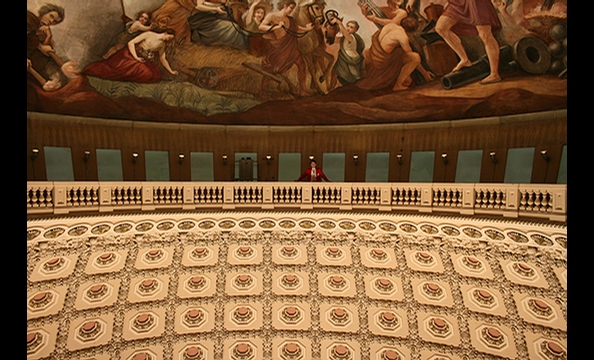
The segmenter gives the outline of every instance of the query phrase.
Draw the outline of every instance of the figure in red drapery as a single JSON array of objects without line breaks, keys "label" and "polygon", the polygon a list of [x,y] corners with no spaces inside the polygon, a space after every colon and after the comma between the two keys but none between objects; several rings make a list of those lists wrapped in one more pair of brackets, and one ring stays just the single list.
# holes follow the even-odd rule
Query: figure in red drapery
[{"label": "figure in red drapery", "polygon": [[162,76],[161,70],[156,62],[159,58],[161,65],[173,75],[177,75],[177,71],[172,70],[166,58],[164,48],[166,43],[172,40],[175,36],[173,30],[169,29],[164,33],[145,32],[129,42],[127,47],[120,50],[108,59],[96,62],[89,65],[83,70],[83,74],[110,80],[139,82],[144,83],[153,83],[159,81]]}]

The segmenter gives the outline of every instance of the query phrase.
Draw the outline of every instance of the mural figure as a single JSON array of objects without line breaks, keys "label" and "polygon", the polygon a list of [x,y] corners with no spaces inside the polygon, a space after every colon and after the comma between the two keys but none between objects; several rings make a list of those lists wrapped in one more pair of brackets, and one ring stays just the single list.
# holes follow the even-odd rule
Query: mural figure
[{"label": "mural figure", "polygon": [[83,71],[84,75],[94,76],[105,79],[124,81],[131,81],[143,83],[153,83],[159,81],[162,76],[161,70],[155,61],[155,57],[159,59],[161,65],[172,75],[176,75],[179,73],[171,68],[166,57],[165,45],[173,40],[175,35],[174,30],[169,29],[162,33],[150,32],[145,32],[129,41],[126,47],[118,51],[111,57],[105,60],[93,63],[86,67]]},{"label": "mural figure", "polygon": [[[312,91],[317,94],[326,94],[330,89],[323,89],[320,84],[325,83],[332,78],[332,66],[335,60],[333,56],[326,51],[326,43],[323,26],[325,22],[324,13],[326,3],[322,0],[300,0],[292,14],[299,26],[307,28],[311,24],[313,29],[302,34],[298,34],[298,41],[299,49],[305,60],[307,69],[311,78],[310,86]],[[321,70],[321,77],[317,76],[318,70]]]},{"label": "mural figure", "polygon": [[408,12],[403,8],[402,9],[403,0],[387,0],[387,6],[379,7],[373,1],[367,0],[359,0],[358,3],[361,9],[362,14],[370,21],[374,23],[379,28],[380,28],[392,22],[398,24],[399,24],[402,19],[408,16]]},{"label": "mural figure", "polygon": [[191,31],[188,22],[188,18],[194,10],[197,5],[196,0],[166,0],[159,8],[152,12],[151,22],[157,24],[156,31],[163,31],[168,28],[174,29],[176,36],[176,43],[181,44],[190,41]]},{"label": "mural figure", "polygon": [[424,77],[426,81],[430,81],[434,78],[433,74],[426,70],[421,65],[421,56],[411,48],[407,32],[412,32],[416,30],[418,26],[418,21],[414,18],[409,16],[401,20],[399,25],[397,22],[391,22],[384,26],[373,35],[371,47],[367,56],[366,71],[366,76],[357,85],[363,89],[380,89],[391,85],[393,91],[399,91],[408,89],[412,82],[411,74],[416,70],[420,71]]},{"label": "mural figure", "polygon": [[494,7],[490,0],[448,0],[448,3],[443,13],[439,18],[435,27],[437,32],[455,52],[458,56],[460,61],[452,71],[457,71],[472,64],[457,33],[468,35],[478,35],[484,44],[490,66],[490,74],[479,82],[482,84],[487,84],[502,81],[499,72],[499,44],[493,34],[501,29],[501,24]]},{"label": "mural figure", "polygon": [[[300,32],[307,32],[313,30],[313,26],[310,22],[303,27],[299,26],[294,18],[290,15],[296,7],[296,2],[292,0],[281,0],[278,5],[278,11],[269,13],[264,19],[259,27],[260,30],[267,33],[264,38],[269,41],[271,48],[266,56],[262,61],[262,69],[270,73],[279,74],[283,74],[296,64],[298,71],[299,95],[304,96],[308,95],[306,87],[306,63],[298,47],[298,38],[294,35]],[[266,89],[272,78],[264,76],[262,82],[262,91]]]},{"label": "mural figure", "polygon": [[310,168],[306,169],[306,171],[295,181],[302,181],[321,182],[323,178],[326,182],[330,182],[330,181],[320,168],[317,167],[317,161],[313,159],[310,162]]},{"label": "mural figure", "polygon": [[[418,17],[409,13],[406,9],[403,0],[387,0],[388,6],[382,7],[377,6],[372,0],[359,0],[358,3],[363,14],[369,20],[380,30],[385,26],[391,24],[395,24],[400,25],[402,20],[407,17],[411,16],[418,21]],[[407,31],[407,36],[409,37],[408,44],[413,52],[417,53],[421,58],[421,62],[419,67],[415,68],[411,74],[411,79],[417,84],[422,84],[426,82],[431,69],[426,62],[422,49],[413,41],[414,37],[414,32],[419,28],[418,24],[415,29]],[[432,73],[428,78],[433,79]]]},{"label": "mural figure", "polygon": [[51,4],[46,4],[40,8],[37,15],[28,10],[27,13],[27,65],[28,77],[38,82],[46,91],[56,90],[61,86],[60,77],[60,68],[63,64],[62,60],[57,57],[54,47],[51,27],[59,24],[64,20],[65,12],[63,7]]},{"label": "mural figure", "polygon": [[249,35],[249,52],[257,56],[263,56],[267,53],[270,46],[267,41],[263,38],[263,33],[259,28],[266,15],[273,10],[273,6],[266,0],[253,0],[249,5],[248,9],[242,16],[243,28]]},{"label": "mural figure", "polygon": [[240,27],[236,22],[226,6],[228,0],[219,0],[214,4],[208,3],[204,0],[196,0],[196,11],[187,20],[191,30],[191,40],[196,43],[207,45],[213,45],[222,44],[238,50],[247,50],[249,46],[248,34],[243,32]]},{"label": "mural figure", "polygon": [[337,23],[343,35],[340,41],[340,48],[337,60],[333,69],[339,82],[343,85],[347,85],[355,82],[363,77],[364,65],[364,58],[365,42],[357,32],[359,29],[359,24],[353,20],[347,22],[346,27],[338,17],[334,17],[331,23]]},{"label": "mural figure", "polygon": [[157,23],[151,23],[151,14],[145,11],[141,11],[137,16],[135,20],[128,21],[125,25],[125,30],[112,39],[112,45],[107,52],[103,56],[103,60],[108,58],[124,47],[127,46],[128,42],[137,36],[141,33],[147,31],[152,30],[157,27]]},{"label": "mural figure", "polygon": [[243,18],[244,24],[244,29],[252,33],[260,33],[259,27],[264,19],[267,13],[273,9],[271,5],[265,0],[253,0],[249,7],[248,11],[244,14]]},{"label": "mural figure", "polygon": [[[64,23],[64,7],[48,4],[32,10],[35,1],[28,0],[27,57],[27,81],[28,111],[51,112],[123,119],[152,117],[156,120],[232,124],[313,123],[350,123],[431,120],[500,115],[506,113],[566,108],[566,83],[561,81],[567,77],[566,0],[209,0],[153,0],[140,4],[132,0],[132,11],[122,4],[77,4],[70,2],[65,6],[75,14]],[[91,28],[79,25],[89,19],[123,9],[122,21],[111,18]],[[474,84],[481,89],[470,89],[471,96],[452,96],[448,92]],[[517,92],[519,98],[533,96],[532,100],[500,104],[501,100]],[[133,19],[126,16],[126,9],[138,15]],[[52,35],[52,28],[59,24],[61,30]],[[538,53],[536,64],[529,50]],[[298,115],[307,110],[307,118]],[[494,84],[486,87],[479,83]]]}]

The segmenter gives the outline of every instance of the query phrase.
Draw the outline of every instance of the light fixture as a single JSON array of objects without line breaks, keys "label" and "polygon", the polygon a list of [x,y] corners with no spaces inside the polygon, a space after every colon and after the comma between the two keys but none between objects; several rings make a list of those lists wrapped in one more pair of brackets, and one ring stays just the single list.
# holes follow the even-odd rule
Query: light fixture
[{"label": "light fixture", "polygon": [[546,162],[545,175],[544,173],[543,183],[545,183],[547,178],[548,169],[550,160],[551,160],[550,156],[548,155],[548,151],[545,149],[540,151],[541,155],[545,161]]},{"label": "light fixture", "polygon": [[441,156],[444,163],[444,164],[448,164],[448,157],[447,153],[443,153]]},{"label": "light fixture", "polygon": [[178,161],[180,165],[183,163],[185,156],[185,155],[180,153],[178,157]]},{"label": "light fixture", "polygon": [[85,180],[88,181],[88,161],[90,157],[90,151],[86,150],[84,153],[83,160],[85,164]]},{"label": "light fixture", "polygon": [[498,160],[496,156],[496,151],[495,153],[494,151],[489,153],[490,158],[493,163],[497,163]]},{"label": "light fixture", "polygon": [[397,154],[396,156],[398,164],[401,165],[402,165],[403,161],[403,159],[402,154]]},{"label": "light fixture", "polygon": [[309,160],[311,160],[309,161],[314,160],[314,155],[309,155]]},{"label": "light fixture", "polygon": [[498,161],[498,159],[496,156],[496,152],[492,151],[489,154],[491,160],[493,164],[492,182],[495,182],[495,171],[496,165]]},{"label": "light fixture", "polygon": [[268,165],[270,165],[272,158],[273,157],[269,154],[267,154],[265,158],[267,162]]},{"label": "light fixture", "polygon": [[30,157],[32,162],[33,180],[36,181],[35,165],[35,161],[39,154],[39,150],[35,148],[33,149]]},{"label": "light fixture", "polygon": [[134,165],[137,161],[139,154],[135,152],[132,155],[132,162]]},{"label": "light fixture", "polygon": [[223,154],[222,157],[223,164],[225,165],[227,164],[227,160],[228,158],[227,154]]},{"label": "light fixture", "polygon": [[35,161],[39,154],[39,150],[35,148],[36,149],[32,149],[31,160],[34,161]]},{"label": "light fixture", "polygon": [[355,165],[358,165],[359,161],[359,157],[358,154],[354,154],[353,156],[353,160]]}]

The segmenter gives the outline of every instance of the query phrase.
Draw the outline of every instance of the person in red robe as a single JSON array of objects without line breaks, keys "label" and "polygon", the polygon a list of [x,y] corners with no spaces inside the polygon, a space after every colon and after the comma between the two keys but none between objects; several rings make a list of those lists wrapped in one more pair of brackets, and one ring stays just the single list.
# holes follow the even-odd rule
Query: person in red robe
[{"label": "person in red robe", "polygon": [[494,36],[494,33],[501,30],[502,26],[491,0],[448,0],[446,7],[436,23],[435,30],[459,57],[460,61],[452,71],[457,71],[461,69],[472,65],[472,61],[470,60],[458,35],[478,35],[484,44],[487,55],[490,65],[490,74],[479,82],[486,84],[502,81],[499,72],[499,55],[500,48],[498,43]]},{"label": "person in red robe", "polygon": [[304,181],[321,182],[323,178],[326,182],[330,182],[329,180],[319,167],[318,169],[316,160],[311,160],[310,163],[310,168],[309,168],[295,181]]},{"label": "person in red robe", "polygon": [[171,75],[176,75],[179,73],[171,68],[165,54],[165,44],[169,42],[174,38],[175,34],[172,29],[168,29],[165,33],[158,33],[150,31],[143,33],[130,41],[127,47],[120,50],[108,59],[92,63],[85,68],[82,73],[88,76],[93,76],[109,80],[138,82],[143,83],[154,83],[159,81],[162,77],[162,73],[156,61],[157,57],[162,65]]}]

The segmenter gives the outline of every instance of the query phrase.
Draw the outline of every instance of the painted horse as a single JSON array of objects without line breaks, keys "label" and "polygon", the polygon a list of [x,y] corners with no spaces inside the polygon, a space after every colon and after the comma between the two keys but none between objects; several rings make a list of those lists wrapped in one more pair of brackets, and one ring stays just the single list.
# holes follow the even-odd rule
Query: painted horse
[{"label": "painted horse", "polygon": [[[326,41],[333,44],[334,38],[328,39],[328,34],[333,34],[323,30],[326,21],[324,13],[326,3],[322,0],[299,0],[295,9],[291,15],[297,22],[299,26],[305,26],[309,23],[314,24],[314,30],[299,35],[298,44],[299,50],[305,60],[311,79],[311,88],[319,94],[324,94],[328,92],[330,87],[328,83],[332,76],[332,69],[334,61],[334,56],[326,51]],[[323,90],[320,84],[326,82],[326,90]],[[322,71],[322,75],[318,77],[318,70]]]}]

